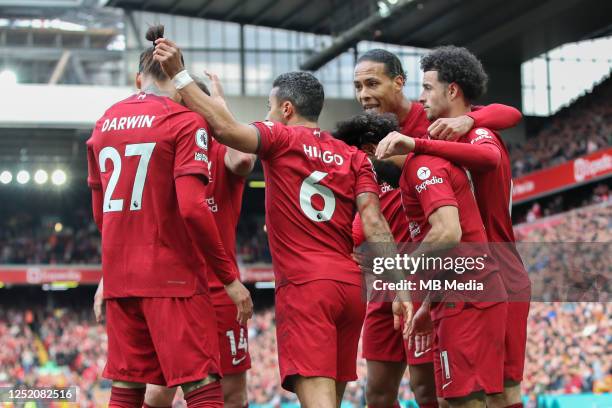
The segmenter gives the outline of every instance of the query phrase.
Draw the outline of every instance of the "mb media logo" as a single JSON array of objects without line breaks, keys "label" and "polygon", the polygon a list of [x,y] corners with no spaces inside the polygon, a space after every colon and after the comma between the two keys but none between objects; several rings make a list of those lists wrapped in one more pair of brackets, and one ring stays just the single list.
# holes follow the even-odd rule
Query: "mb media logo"
[{"label": "mb media logo", "polygon": [[431,172],[429,168],[427,167],[420,167],[417,171],[417,177],[421,180],[425,180],[427,179],[431,176]]}]

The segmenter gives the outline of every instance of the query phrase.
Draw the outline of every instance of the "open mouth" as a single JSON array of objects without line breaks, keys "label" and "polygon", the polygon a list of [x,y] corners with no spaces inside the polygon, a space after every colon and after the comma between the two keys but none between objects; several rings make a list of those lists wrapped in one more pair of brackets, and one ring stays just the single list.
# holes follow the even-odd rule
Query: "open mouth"
[{"label": "open mouth", "polygon": [[370,110],[375,110],[380,108],[380,105],[363,105],[363,109],[367,111]]}]

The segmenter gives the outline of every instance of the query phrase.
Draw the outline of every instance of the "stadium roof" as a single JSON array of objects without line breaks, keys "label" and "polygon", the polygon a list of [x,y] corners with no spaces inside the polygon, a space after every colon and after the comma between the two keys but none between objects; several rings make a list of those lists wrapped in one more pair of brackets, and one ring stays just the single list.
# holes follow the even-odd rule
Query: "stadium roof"
[{"label": "stadium roof", "polygon": [[[429,48],[445,44],[451,44],[467,46],[489,62],[518,63],[534,57],[561,44],[609,34],[612,30],[612,2],[606,0],[352,0],[108,0],[102,0],[102,4],[132,10],[156,12],[240,23],[339,36],[384,9],[399,9],[390,18],[377,22],[367,30],[360,33],[360,40],[375,40],[389,43]],[[355,41],[344,44],[338,54],[353,45]]]}]

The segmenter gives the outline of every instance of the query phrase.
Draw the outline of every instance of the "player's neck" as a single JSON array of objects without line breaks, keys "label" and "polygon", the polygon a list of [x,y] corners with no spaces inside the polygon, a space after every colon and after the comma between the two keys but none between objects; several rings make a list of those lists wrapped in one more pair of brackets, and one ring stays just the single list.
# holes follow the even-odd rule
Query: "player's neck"
[{"label": "player's neck", "polygon": [[173,93],[169,87],[161,86],[155,82],[149,82],[147,83],[143,83],[141,91],[148,94],[153,94],[158,96],[162,96],[172,98]]},{"label": "player's neck", "polygon": [[412,102],[404,96],[402,95],[401,101],[396,112],[392,112],[397,116],[399,123],[403,123],[405,119],[409,114],[412,107]]},{"label": "player's neck", "polygon": [[300,117],[295,117],[287,121],[287,125],[290,126],[301,126],[311,128],[319,128],[319,126],[317,122],[310,121]]},{"label": "player's neck", "polygon": [[466,114],[470,112],[471,110],[471,104],[462,102],[460,103],[451,104],[448,114],[444,116],[452,118],[461,116]]}]

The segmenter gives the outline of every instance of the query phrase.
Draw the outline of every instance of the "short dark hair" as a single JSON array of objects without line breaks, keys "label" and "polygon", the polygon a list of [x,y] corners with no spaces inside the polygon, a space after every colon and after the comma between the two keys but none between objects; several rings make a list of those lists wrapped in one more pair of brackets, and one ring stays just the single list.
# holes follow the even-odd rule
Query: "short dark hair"
[{"label": "short dark hair", "polygon": [[333,136],[351,146],[360,147],[367,143],[378,144],[388,133],[398,130],[398,119],[394,114],[390,113],[379,114],[371,112],[365,112],[356,115],[347,120],[337,123],[336,129],[333,133]]},{"label": "short dark hair", "polygon": [[310,73],[297,71],[295,72],[290,72],[279,75],[273,82],[273,88],[278,88],[276,95],[280,103],[287,101],[291,102],[295,108],[297,114],[310,121],[317,121],[323,107],[324,101],[324,90],[322,85],[316,77]]},{"label": "short dark hair", "polygon": [[383,64],[385,68],[385,74],[392,79],[400,75],[406,81],[406,76],[401,62],[397,55],[386,50],[382,49],[373,49],[366,52],[359,57],[357,61],[357,64],[363,61],[369,61]]},{"label": "short dark hair", "polygon": [[424,72],[429,71],[437,71],[439,80],[446,83],[457,83],[463,91],[466,99],[470,102],[480,97],[486,92],[486,88],[488,77],[480,61],[467,48],[452,46],[443,46],[435,49],[424,56],[421,61],[421,68]]},{"label": "short dark hair", "polygon": [[[153,54],[155,47],[155,41],[160,38],[163,38],[164,34],[164,25],[154,25],[149,27],[146,33],[145,38],[153,43],[153,46],[148,48],[140,54],[139,61],[139,71],[140,73],[152,76],[155,80],[164,81],[169,79],[163,70],[160,63],[153,58]],[[181,60],[184,64],[183,58],[181,54]]]}]

